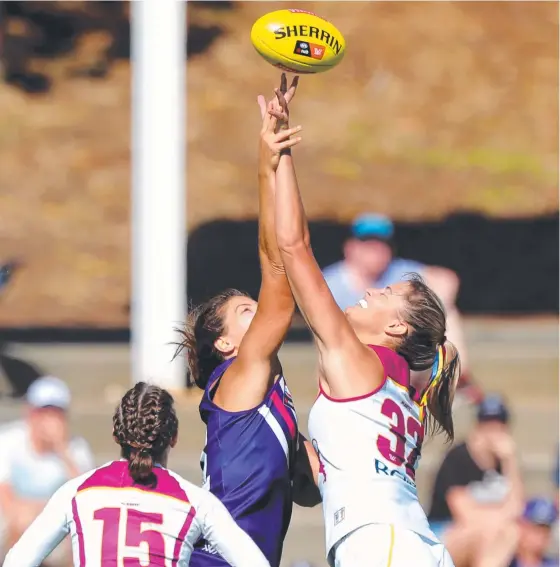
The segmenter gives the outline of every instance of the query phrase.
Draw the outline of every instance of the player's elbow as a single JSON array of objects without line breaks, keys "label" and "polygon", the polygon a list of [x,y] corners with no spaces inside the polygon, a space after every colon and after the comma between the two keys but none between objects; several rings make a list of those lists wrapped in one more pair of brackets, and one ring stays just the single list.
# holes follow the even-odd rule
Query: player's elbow
[{"label": "player's elbow", "polygon": [[272,261],[269,264],[269,270],[271,274],[275,277],[286,277],[286,273],[285,268],[282,262],[278,262]]},{"label": "player's elbow", "polygon": [[312,252],[309,243],[302,237],[293,238],[279,239],[278,244],[282,257],[285,263],[291,259],[294,259],[311,256]]}]

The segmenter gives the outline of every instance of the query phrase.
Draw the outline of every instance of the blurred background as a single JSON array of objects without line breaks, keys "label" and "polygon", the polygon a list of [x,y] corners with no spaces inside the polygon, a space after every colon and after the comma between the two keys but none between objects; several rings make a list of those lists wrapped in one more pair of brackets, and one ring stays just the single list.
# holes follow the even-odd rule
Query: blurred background
[{"label": "blurred background", "polygon": [[[304,143],[297,149],[297,165],[317,259],[333,280],[345,269],[358,269],[373,281],[400,257],[435,279],[464,336],[469,367],[456,411],[460,457],[484,445],[485,425],[499,425],[515,446],[515,458],[503,447],[489,447],[500,482],[516,484],[507,474],[512,463],[520,470],[526,512],[517,519],[498,507],[509,498],[492,477],[457,478],[457,451],[435,481],[448,448],[437,439],[427,442],[417,480],[422,500],[436,525],[448,529],[458,522],[449,511],[432,511],[455,484],[473,489],[479,501],[523,527],[504,549],[496,552],[495,567],[548,552],[558,489],[558,4],[538,2],[298,2],[298,8],[314,11],[334,22],[346,38],[348,49],[342,64],[330,73],[303,78],[291,115],[306,128]],[[51,434],[61,438],[64,427],[78,437],[70,451],[83,468],[117,456],[111,437],[111,414],[130,382],[129,319],[131,301],[131,108],[130,5],[125,2],[0,2],[0,7],[0,406],[0,456],[6,464],[21,449],[17,435],[34,425],[30,410],[53,398],[70,417]],[[256,294],[260,283],[257,250],[256,148],[259,123],[256,95],[271,93],[279,74],[256,54],[248,38],[252,24],[262,13],[289,6],[280,2],[235,2],[188,2],[188,194],[187,297],[194,304],[229,286]],[[53,463],[25,456],[28,469],[0,465],[0,553],[39,510],[60,479],[41,483]],[[281,355],[304,432],[316,392],[314,351],[302,322],[296,317],[290,338]],[[176,394],[181,416],[181,439],[169,466],[197,483],[201,479],[198,462],[205,435],[198,413],[198,393],[187,388]],[[322,511],[296,508],[284,551],[284,566],[300,560],[325,566]],[[456,564],[476,566],[459,548]],[[371,267],[371,255],[380,254],[382,267]],[[67,564],[63,555],[53,559],[55,567]],[[48,451],[59,444],[46,438]],[[33,382],[39,394],[26,394]]]}]

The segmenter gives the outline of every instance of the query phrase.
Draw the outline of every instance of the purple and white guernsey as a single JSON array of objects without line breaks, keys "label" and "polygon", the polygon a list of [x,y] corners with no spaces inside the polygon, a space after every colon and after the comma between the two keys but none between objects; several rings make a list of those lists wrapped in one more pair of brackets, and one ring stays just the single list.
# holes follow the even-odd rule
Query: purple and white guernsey
[{"label": "purple and white guernsey", "polygon": [[[296,457],[298,438],[298,425],[292,397],[283,377],[278,378],[260,405],[246,411],[230,412],[221,409],[211,400],[221,378],[234,359],[230,359],[219,366],[210,377],[200,405],[200,416],[207,426],[206,444],[201,459],[204,487],[219,499],[226,507],[240,527],[249,535],[262,551],[272,567],[279,567],[284,540],[291,518],[292,508],[291,469]],[[191,563],[194,567],[220,567],[228,564],[208,541],[201,541],[195,547]]]}]

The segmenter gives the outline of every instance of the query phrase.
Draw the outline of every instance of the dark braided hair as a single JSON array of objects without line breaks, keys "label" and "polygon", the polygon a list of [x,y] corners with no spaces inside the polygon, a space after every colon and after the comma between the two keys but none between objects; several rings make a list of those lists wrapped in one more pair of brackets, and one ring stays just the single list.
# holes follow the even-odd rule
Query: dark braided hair
[{"label": "dark braided hair", "polygon": [[177,329],[182,340],[176,346],[175,357],[185,351],[189,371],[188,378],[189,385],[196,384],[200,389],[204,390],[213,371],[224,359],[223,355],[217,350],[214,343],[225,331],[224,317],[226,304],[234,297],[250,297],[248,293],[229,288],[204,303],[191,310],[188,315],[186,323],[183,328]]},{"label": "dark braided hair", "polygon": [[121,454],[128,462],[129,472],[135,483],[155,487],[157,483],[157,479],[153,471],[154,464],[160,461],[178,432],[178,421],[175,411],[173,398],[166,390],[154,385],[150,385],[144,382],[139,382],[124,395],[113,417],[113,436],[121,448]]}]

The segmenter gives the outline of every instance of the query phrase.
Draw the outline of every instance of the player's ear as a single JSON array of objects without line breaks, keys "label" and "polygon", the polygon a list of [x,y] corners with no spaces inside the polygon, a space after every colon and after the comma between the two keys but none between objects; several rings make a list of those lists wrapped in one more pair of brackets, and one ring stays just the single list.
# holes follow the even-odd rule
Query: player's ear
[{"label": "player's ear", "polygon": [[176,446],[178,439],[178,433],[171,439],[170,446],[172,448],[174,448]]},{"label": "player's ear", "polygon": [[402,337],[407,334],[408,329],[407,324],[398,319],[394,319],[386,325],[384,330],[386,334],[391,336],[398,337]]},{"label": "player's ear", "polygon": [[235,347],[226,337],[220,336],[214,343],[215,349],[224,355],[228,355],[233,353]]}]

